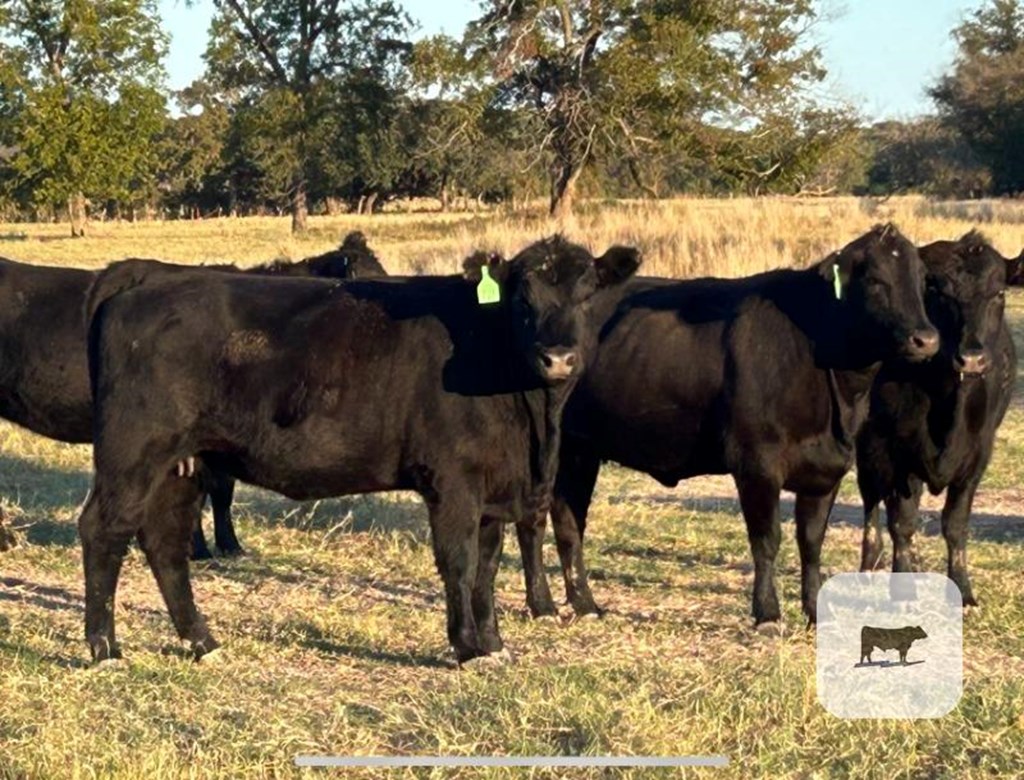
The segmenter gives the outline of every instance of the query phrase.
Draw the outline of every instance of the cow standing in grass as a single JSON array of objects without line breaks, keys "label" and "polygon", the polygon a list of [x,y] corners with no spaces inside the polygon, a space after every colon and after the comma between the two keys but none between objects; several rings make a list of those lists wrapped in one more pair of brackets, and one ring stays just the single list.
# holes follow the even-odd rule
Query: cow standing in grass
[{"label": "cow standing in grass", "polygon": [[[595,301],[593,314],[600,327],[601,340],[566,410],[560,465],[553,499],[552,516],[569,601],[578,615],[599,612],[587,584],[581,542],[600,463],[606,459],[645,472],[669,487],[698,474],[732,474],[737,487],[754,560],[753,615],[757,624],[778,622],[780,613],[774,582],[774,566],[781,539],[779,499],[781,489],[795,491],[797,540],[801,559],[803,610],[813,622],[820,583],[820,553],[828,517],[841,481],[853,463],[855,438],[867,414],[869,390],[883,360],[900,356],[915,362],[930,358],[938,349],[938,335],[927,319],[922,302],[923,269],[915,247],[892,226],[879,226],[806,270],[776,270],[742,279],[635,279],[620,294]],[[541,565],[541,529],[523,527],[520,531],[529,606],[535,615],[556,612]]]},{"label": "cow standing in grass", "polygon": [[965,607],[977,604],[966,568],[966,548],[971,505],[993,451],[996,432],[1009,406],[1017,369],[1014,345],[1004,314],[1006,281],[1003,258],[978,234],[973,231],[958,241],[939,241],[919,249],[927,270],[926,308],[940,333],[941,347],[938,356],[924,364],[890,363],[883,368],[872,390],[870,416],[857,441],[858,482],[864,503],[865,517],[861,570],[876,569],[882,554],[879,503],[884,501],[893,548],[893,572],[913,571],[912,541],[924,486],[934,494],[947,490],[940,523],[948,552],[947,573],[960,589]]},{"label": "cow standing in grass", "polygon": [[502,651],[492,595],[505,522],[536,524],[546,515],[557,462],[561,411],[595,338],[585,315],[588,302],[600,289],[617,286],[633,273],[639,262],[635,250],[616,247],[597,259],[580,247],[556,238],[532,245],[510,261],[476,255],[465,263],[465,276],[405,278],[340,284],[317,280],[270,280],[176,268],[167,273],[157,263],[148,279],[138,263],[112,267],[99,277],[90,294],[89,356],[95,400],[94,486],[79,521],[86,580],[86,637],[95,661],[118,657],[112,610],[119,570],[129,542],[137,535],[178,632],[199,658],[218,647],[193,601],[187,558],[188,536],[197,516],[200,487],[194,479],[180,477],[178,463],[192,457],[232,476],[299,500],[398,489],[418,491],[428,506],[435,559],[445,587],[449,639],[459,663]]},{"label": "cow standing in grass", "polygon": [[[49,438],[75,444],[92,442],[93,417],[86,356],[85,304],[87,293],[100,272],[81,269],[35,266],[0,258],[0,417]],[[321,276],[337,278],[364,278],[386,274],[360,232],[350,233],[338,249],[294,263],[279,261],[249,269],[247,273],[277,276]],[[230,518],[234,480],[216,474],[203,473],[214,513],[216,543],[223,553],[236,554],[241,551]],[[211,557],[199,524],[194,541],[196,557]],[[234,266],[213,266],[223,272],[238,272]]]}]

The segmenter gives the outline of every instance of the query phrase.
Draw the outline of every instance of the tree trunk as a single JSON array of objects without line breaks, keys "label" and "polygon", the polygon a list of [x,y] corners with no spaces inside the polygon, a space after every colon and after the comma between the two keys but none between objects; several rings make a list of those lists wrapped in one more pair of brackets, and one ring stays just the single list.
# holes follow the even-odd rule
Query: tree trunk
[{"label": "tree trunk", "polygon": [[552,185],[550,216],[560,219],[572,215],[575,196],[575,187],[582,170],[582,166],[564,162],[559,168]]},{"label": "tree trunk", "polygon": [[85,233],[85,225],[87,218],[87,214],[84,195],[81,193],[77,193],[68,198],[68,211],[72,237],[84,237]]},{"label": "tree trunk", "polygon": [[450,206],[450,199],[447,173],[442,175],[439,194],[440,206],[441,213],[444,213],[448,211]]},{"label": "tree trunk", "polygon": [[291,203],[291,211],[292,219],[291,230],[293,234],[305,231],[307,227],[308,205],[306,182],[304,175],[300,175],[296,177]]},{"label": "tree trunk", "polygon": [[362,213],[366,215],[372,215],[374,212],[375,204],[378,197],[378,192],[371,192],[366,197],[362,207],[363,209]]}]

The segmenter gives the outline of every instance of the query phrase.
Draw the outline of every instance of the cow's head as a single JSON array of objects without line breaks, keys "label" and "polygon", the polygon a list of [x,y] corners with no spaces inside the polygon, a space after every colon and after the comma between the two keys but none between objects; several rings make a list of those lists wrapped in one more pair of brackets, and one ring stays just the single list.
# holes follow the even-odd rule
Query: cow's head
[{"label": "cow's head", "polygon": [[910,636],[914,639],[924,639],[928,636],[921,626],[915,626],[911,627]]},{"label": "cow's head", "polygon": [[1005,260],[978,232],[972,231],[956,242],[938,242],[920,249],[927,271],[927,286],[926,303],[929,316],[941,333],[942,354],[959,374],[965,377],[982,376],[992,364],[993,351],[1003,322],[1006,284]]},{"label": "cow's head", "polygon": [[310,275],[329,278],[350,279],[360,279],[378,277],[387,275],[374,252],[370,248],[363,233],[359,231],[352,231],[346,235],[339,247],[324,254],[307,259]]},{"label": "cow's head", "polygon": [[581,371],[587,354],[597,339],[588,324],[588,300],[599,290],[620,284],[630,277],[640,265],[640,253],[634,248],[615,246],[599,257],[594,257],[583,247],[569,242],[559,235],[535,243],[523,250],[509,262],[494,254],[476,253],[464,262],[465,277],[478,285],[484,272],[498,285],[500,292],[498,301],[479,305],[501,307],[509,318],[515,342],[535,372],[550,384],[572,378]]},{"label": "cow's head", "polygon": [[839,299],[855,322],[862,345],[874,354],[902,357],[914,362],[926,360],[936,354],[939,346],[939,335],[927,318],[923,302],[924,268],[915,246],[891,225],[877,226],[836,253],[820,267]]}]

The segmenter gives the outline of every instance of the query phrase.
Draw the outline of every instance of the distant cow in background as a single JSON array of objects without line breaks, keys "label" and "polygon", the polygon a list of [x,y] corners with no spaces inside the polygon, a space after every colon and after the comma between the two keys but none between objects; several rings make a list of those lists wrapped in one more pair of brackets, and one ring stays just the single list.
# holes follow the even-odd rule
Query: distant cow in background
[{"label": "distant cow in background", "polygon": [[[820,555],[827,519],[841,481],[854,462],[854,441],[867,412],[869,390],[882,360],[900,356],[920,362],[938,350],[938,335],[926,318],[922,300],[923,268],[915,247],[891,225],[877,227],[805,270],[783,269],[739,279],[635,279],[618,292],[597,296],[591,308],[602,338],[566,408],[560,465],[551,512],[569,601],[578,614],[598,612],[586,580],[581,544],[589,507],[602,459],[645,472],[669,487],[698,474],[732,474],[737,487],[754,560],[753,615],[757,624],[779,621],[780,611],[774,581],[774,566],[781,539],[779,500],[782,489],[796,491],[796,529],[801,561],[803,610],[814,621],[820,578]],[[540,537],[535,529],[519,527],[529,605],[535,615],[555,612],[541,564]]]},{"label": "distant cow in background", "polygon": [[878,503],[885,501],[888,526],[893,543],[893,572],[913,571],[912,542],[924,485],[934,494],[947,490],[940,526],[948,548],[948,575],[960,588],[965,606],[977,604],[967,572],[966,553],[969,519],[974,496],[992,454],[996,432],[1009,406],[1017,369],[1014,345],[1004,314],[1006,280],[1003,258],[975,231],[956,241],[941,241],[919,248],[927,269],[926,310],[940,332],[940,353],[926,364],[890,363],[883,367],[873,387],[869,417],[857,441],[858,480],[865,513],[861,570],[874,570],[883,554]]},{"label": "distant cow in background", "polygon": [[928,635],[920,626],[909,626],[896,629],[864,626],[861,632],[861,645],[859,665],[866,663],[872,665],[871,655],[875,648],[884,651],[895,649],[898,651],[900,664],[906,665],[908,652],[914,641],[926,639]]},{"label": "distant cow in background", "polygon": [[[0,417],[52,439],[76,444],[92,442],[92,403],[87,368],[85,306],[87,292],[100,272],[81,269],[31,265],[0,258]],[[246,273],[280,276],[324,276],[340,278],[376,277],[385,273],[361,233],[349,233],[338,249],[295,263],[280,261],[247,269]],[[206,473],[204,477],[214,512],[216,541],[222,552],[229,554],[241,552],[229,517],[234,480]],[[197,557],[210,557],[200,527],[194,540]],[[240,272],[234,265],[210,266],[225,272]]]}]

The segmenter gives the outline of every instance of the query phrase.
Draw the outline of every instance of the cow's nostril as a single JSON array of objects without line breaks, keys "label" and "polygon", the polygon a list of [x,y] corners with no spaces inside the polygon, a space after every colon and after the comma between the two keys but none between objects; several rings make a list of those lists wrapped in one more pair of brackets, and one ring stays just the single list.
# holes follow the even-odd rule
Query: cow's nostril
[{"label": "cow's nostril", "polygon": [[916,352],[926,354],[933,354],[938,350],[939,337],[936,331],[930,329],[928,330],[918,330],[913,333],[910,340],[912,346]]},{"label": "cow's nostril", "polygon": [[550,353],[546,351],[541,351],[541,358],[542,362],[545,367],[550,367],[553,365],[553,361],[552,357]]},{"label": "cow's nostril", "polygon": [[571,367],[576,365],[577,359],[576,353],[570,352],[565,356],[564,361],[567,366]]}]

